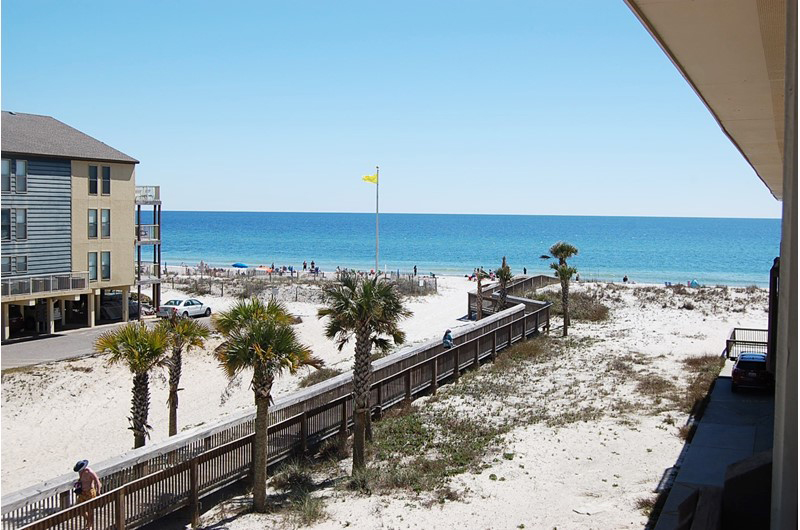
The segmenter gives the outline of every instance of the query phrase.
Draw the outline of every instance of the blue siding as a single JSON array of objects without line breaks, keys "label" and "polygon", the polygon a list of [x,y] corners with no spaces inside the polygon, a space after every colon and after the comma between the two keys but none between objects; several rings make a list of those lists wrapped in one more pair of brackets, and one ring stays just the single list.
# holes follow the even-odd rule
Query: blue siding
[{"label": "blue siding", "polygon": [[[19,156],[11,160],[19,159],[28,160],[28,193],[15,193],[14,183],[12,181],[12,193],[2,193],[2,208],[12,208],[12,220],[11,241],[2,242],[2,256],[26,255],[28,259],[28,271],[20,274],[30,275],[71,272],[71,161],[66,159],[24,158]],[[16,229],[14,221],[14,211],[19,208],[27,208],[27,240],[16,241]]]}]

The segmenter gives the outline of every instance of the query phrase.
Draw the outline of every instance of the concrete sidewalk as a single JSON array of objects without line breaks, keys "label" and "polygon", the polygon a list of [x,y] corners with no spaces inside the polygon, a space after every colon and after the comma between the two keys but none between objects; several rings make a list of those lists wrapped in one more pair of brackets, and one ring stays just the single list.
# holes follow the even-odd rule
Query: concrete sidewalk
[{"label": "concrete sidewalk", "polygon": [[[92,355],[94,341],[104,332],[115,329],[124,323],[113,323],[93,327],[59,332],[52,335],[41,336],[1,345],[0,350],[0,369],[16,368]],[[157,320],[153,317],[149,317],[143,321],[152,326]],[[210,326],[210,317],[202,317],[197,320]]]},{"label": "concrete sidewalk", "polygon": [[676,528],[678,520],[678,506],[697,488],[703,486],[723,487],[727,467],[756,453],[771,449],[773,445],[774,397],[770,392],[743,389],[736,393],[731,392],[731,378],[720,376],[716,382],[707,407],[698,425],[692,441],[684,451],[682,461],[678,463],[679,470],[656,525],[655,530],[666,530]]}]

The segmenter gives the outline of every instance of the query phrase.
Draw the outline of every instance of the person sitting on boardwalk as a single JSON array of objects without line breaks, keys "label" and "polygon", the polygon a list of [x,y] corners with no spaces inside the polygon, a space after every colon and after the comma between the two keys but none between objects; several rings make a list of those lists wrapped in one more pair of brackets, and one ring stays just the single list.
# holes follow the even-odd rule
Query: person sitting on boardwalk
[{"label": "person sitting on boardwalk", "polygon": [[444,335],[442,340],[442,344],[445,349],[449,349],[453,347],[454,343],[453,338],[451,334],[451,330],[447,329]]},{"label": "person sitting on boardwalk", "polygon": [[[97,496],[101,490],[101,483],[96,473],[88,467],[88,460],[81,460],[75,464],[73,470],[79,474],[79,481],[77,482],[74,490],[77,494],[77,502],[81,503],[89,501]],[[86,522],[86,528],[93,529],[93,509],[89,507],[84,514]]]}]

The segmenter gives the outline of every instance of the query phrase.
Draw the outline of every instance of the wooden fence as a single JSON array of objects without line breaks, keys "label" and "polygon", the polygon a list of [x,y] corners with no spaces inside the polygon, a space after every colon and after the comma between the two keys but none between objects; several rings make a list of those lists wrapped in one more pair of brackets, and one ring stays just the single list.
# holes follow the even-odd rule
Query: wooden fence
[{"label": "wooden fence", "polygon": [[[2,529],[83,529],[85,515],[90,511],[93,515],[95,529],[132,529],[154,521],[171,512],[189,506],[194,522],[199,515],[199,498],[250,476],[255,411],[251,410],[218,423],[182,433],[164,442],[135,450],[93,467],[103,480],[104,492],[91,501],[77,505],[70,486],[78,476],[71,474],[2,497]],[[458,379],[460,372],[495,357],[498,351],[549,326],[549,305],[518,304],[456,332],[454,348],[446,349],[437,341],[406,349],[375,362],[370,402],[375,416],[401,402],[435,390],[444,381]],[[270,407],[269,448],[269,465],[313,448],[329,437],[346,434],[352,423],[352,373],[348,372],[283,398]]]}]

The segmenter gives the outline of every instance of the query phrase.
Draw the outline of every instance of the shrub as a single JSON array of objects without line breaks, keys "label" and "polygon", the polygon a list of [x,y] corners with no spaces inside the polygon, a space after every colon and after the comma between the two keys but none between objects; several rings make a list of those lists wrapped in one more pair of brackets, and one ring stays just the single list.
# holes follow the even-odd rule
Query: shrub
[{"label": "shrub", "polygon": [[684,412],[697,414],[717,377],[725,361],[721,356],[710,354],[686,359],[683,362],[685,367],[690,373],[691,380],[689,385],[678,403],[679,406]]},{"label": "shrub", "polygon": [[[593,322],[606,320],[609,316],[609,308],[600,302],[597,296],[582,292],[570,292],[569,296],[570,318],[576,320],[580,320]],[[557,315],[563,315],[562,301],[562,297],[560,289],[556,291],[535,292],[532,296],[537,300],[554,303],[551,309],[551,313]]]},{"label": "shrub", "polygon": [[327,380],[343,373],[343,369],[324,367],[319,369],[314,370],[306,376],[301,379],[298,384],[299,387],[307,387]]},{"label": "shrub", "polygon": [[270,485],[276,489],[289,492],[309,491],[314,485],[311,469],[306,461],[300,459],[287,461],[275,472],[270,481]]}]

